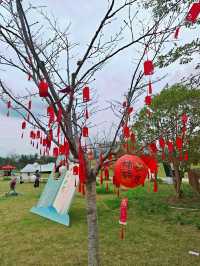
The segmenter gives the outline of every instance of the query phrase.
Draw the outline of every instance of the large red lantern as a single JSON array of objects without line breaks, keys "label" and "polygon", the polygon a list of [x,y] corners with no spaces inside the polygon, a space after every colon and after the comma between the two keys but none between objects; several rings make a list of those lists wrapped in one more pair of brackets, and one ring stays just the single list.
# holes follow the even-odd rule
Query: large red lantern
[{"label": "large red lantern", "polygon": [[146,178],[148,173],[148,169],[146,165],[142,160],[142,159],[134,155],[125,155],[120,158],[119,158],[115,164],[114,172],[115,180],[117,184],[122,185],[129,188],[133,188],[140,185],[144,184],[144,182]]}]

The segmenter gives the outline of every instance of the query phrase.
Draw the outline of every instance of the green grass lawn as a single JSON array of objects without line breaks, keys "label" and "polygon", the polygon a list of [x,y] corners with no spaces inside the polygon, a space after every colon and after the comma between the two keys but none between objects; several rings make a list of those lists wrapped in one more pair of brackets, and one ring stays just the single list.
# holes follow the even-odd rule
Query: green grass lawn
[{"label": "green grass lawn", "polygon": [[[184,187],[185,198],[179,202],[173,198],[173,187],[169,185],[160,184],[158,193],[148,192],[146,187],[141,187],[134,190],[125,191],[121,193],[120,197],[127,196],[129,199],[128,222],[126,229],[126,237],[123,241],[119,239],[119,206],[120,200],[112,193],[105,194],[105,190],[98,187],[98,203],[100,247],[102,265],[109,265],[116,266],[120,265],[141,266],[145,265],[160,266],[168,265],[172,266],[177,265],[186,265],[195,266],[200,265],[200,257],[196,257],[188,254],[189,250],[200,252],[200,198],[194,195],[186,183]],[[34,189],[32,184],[28,184],[17,185],[17,191],[24,194],[17,197],[7,198],[2,196],[8,189],[8,181],[0,181],[0,265],[16,266],[33,265],[50,265],[54,266],[61,265],[87,265],[87,230],[85,204],[85,199],[77,193],[70,212],[71,223],[71,227],[67,228],[63,226],[50,221],[30,213],[29,210],[37,201],[44,186],[43,183],[38,190]],[[193,208],[198,209],[194,211],[190,209],[172,209],[170,206]]]}]

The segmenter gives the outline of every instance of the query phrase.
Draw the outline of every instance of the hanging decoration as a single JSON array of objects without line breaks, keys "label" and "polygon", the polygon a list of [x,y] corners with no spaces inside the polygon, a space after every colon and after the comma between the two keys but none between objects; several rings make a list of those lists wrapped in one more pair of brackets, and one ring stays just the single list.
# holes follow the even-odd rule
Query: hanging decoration
[{"label": "hanging decoration", "polygon": [[88,132],[88,127],[84,126],[82,129],[82,133],[83,137],[88,137],[89,131]]},{"label": "hanging decoration", "polygon": [[90,91],[89,86],[88,88],[87,86],[83,88],[83,102],[86,102],[90,101]]},{"label": "hanging decoration", "polygon": [[10,99],[7,103],[7,117],[11,116],[10,115],[11,103]]},{"label": "hanging decoration", "polygon": [[57,158],[59,154],[59,150],[58,147],[54,147],[53,150],[53,155],[56,159]]},{"label": "hanging decoration", "polygon": [[122,241],[125,237],[125,227],[127,224],[127,216],[128,202],[128,198],[123,198],[125,199],[122,199],[120,206],[120,212],[119,223],[121,226],[120,234],[120,238]]},{"label": "hanging decoration", "polygon": [[144,162],[143,163],[142,159],[134,155],[124,155],[116,161],[115,165],[114,170],[115,181],[116,183],[129,188],[133,188],[140,185],[144,184],[144,182],[146,178],[148,173],[148,169]]},{"label": "hanging decoration", "polygon": [[24,136],[24,132],[23,132],[26,128],[26,121],[23,121],[22,124],[21,129],[22,127],[22,131],[21,138],[25,137]]},{"label": "hanging decoration", "polygon": [[150,95],[147,95],[145,98],[145,104],[148,106],[150,106],[152,102],[152,99]]},{"label": "hanging decoration", "polygon": [[154,71],[154,66],[152,60],[146,60],[144,63],[144,75],[153,75]]},{"label": "hanging decoration", "polygon": [[200,13],[200,2],[196,3],[193,3],[190,8],[187,14],[186,19],[187,22],[195,23],[196,22],[198,17]]},{"label": "hanging decoration", "polygon": [[49,115],[49,121],[48,126],[50,129],[51,124],[54,123],[55,117],[54,109],[52,105],[50,105],[49,107],[48,105],[47,112],[48,117]]},{"label": "hanging decoration", "polygon": [[48,89],[49,87],[47,82],[43,80],[42,79],[39,83],[38,88],[39,86],[39,96],[42,97],[48,97],[49,93],[48,95]]}]

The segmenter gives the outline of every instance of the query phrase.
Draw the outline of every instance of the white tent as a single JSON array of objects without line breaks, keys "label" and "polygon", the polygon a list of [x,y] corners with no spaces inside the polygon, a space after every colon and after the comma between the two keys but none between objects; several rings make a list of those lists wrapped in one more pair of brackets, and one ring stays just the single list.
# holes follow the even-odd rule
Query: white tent
[{"label": "white tent", "polygon": [[54,163],[50,163],[42,165],[38,164],[39,163],[36,163],[32,164],[28,164],[22,169],[21,169],[20,173],[22,177],[23,180],[26,181],[34,181],[34,177],[33,176],[36,171],[36,169],[37,171],[38,169],[41,174],[44,173],[50,173],[52,172],[54,167]]}]

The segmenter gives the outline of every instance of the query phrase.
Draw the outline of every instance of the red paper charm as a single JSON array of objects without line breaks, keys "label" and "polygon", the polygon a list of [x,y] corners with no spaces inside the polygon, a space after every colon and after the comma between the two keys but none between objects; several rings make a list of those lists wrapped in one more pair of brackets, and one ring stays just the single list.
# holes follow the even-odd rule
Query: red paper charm
[{"label": "red paper charm", "polygon": [[83,102],[88,102],[90,99],[90,94],[89,87],[84,87],[83,90]]},{"label": "red paper charm", "polygon": [[151,96],[146,96],[145,99],[145,104],[149,106],[151,105],[152,100]]},{"label": "red paper charm", "polygon": [[48,95],[48,87],[49,87],[47,82],[43,80],[42,79],[39,83],[38,88],[39,86],[39,93],[40,97],[47,97]]},{"label": "red paper charm", "polygon": [[200,11],[200,2],[198,3],[193,3],[186,17],[186,21],[194,23],[196,22],[198,15],[199,17]]},{"label": "red paper charm", "polygon": [[88,129],[86,126],[82,128],[82,133],[83,137],[88,137],[88,132],[89,134]]}]

